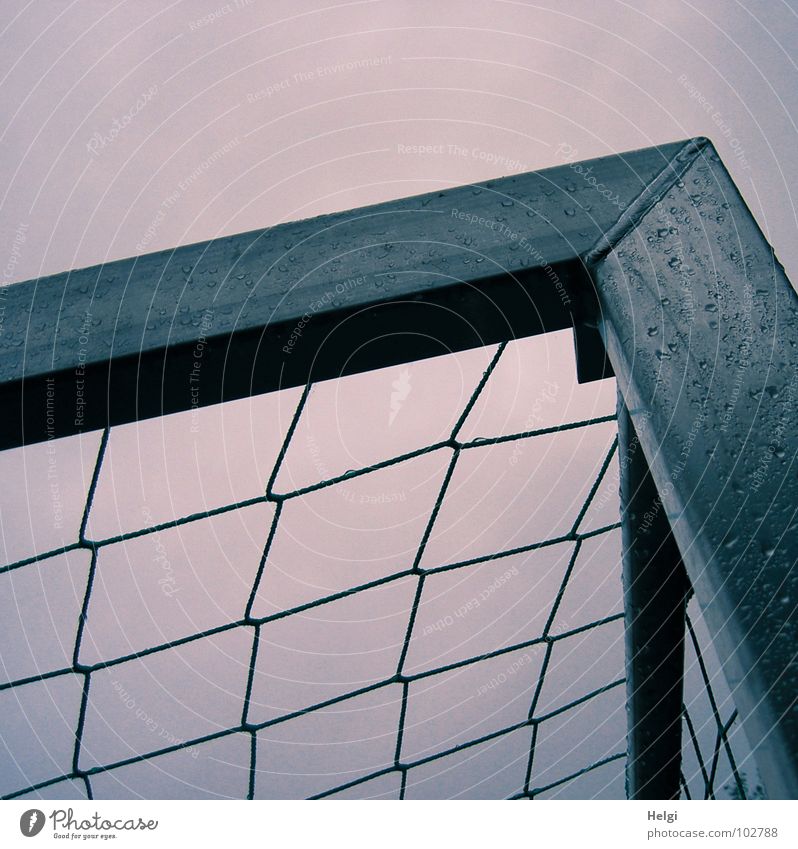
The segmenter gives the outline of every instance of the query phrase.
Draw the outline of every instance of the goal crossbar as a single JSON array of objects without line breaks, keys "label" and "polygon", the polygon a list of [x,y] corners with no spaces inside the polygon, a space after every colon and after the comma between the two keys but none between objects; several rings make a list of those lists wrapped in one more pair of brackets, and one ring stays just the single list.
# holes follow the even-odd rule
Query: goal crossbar
[{"label": "goal crossbar", "polygon": [[[619,215],[679,154],[683,144],[670,145],[503,178],[212,240],[14,284],[5,290],[5,328],[0,338],[0,402],[8,412],[0,425],[0,448],[7,448],[344,375],[574,326],[581,327],[583,258],[615,223]],[[580,330],[584,342],[579,377],[589,379],[606,374],[596,333]],[[52,412],[47,424],[40,412],[49,406]]]}]

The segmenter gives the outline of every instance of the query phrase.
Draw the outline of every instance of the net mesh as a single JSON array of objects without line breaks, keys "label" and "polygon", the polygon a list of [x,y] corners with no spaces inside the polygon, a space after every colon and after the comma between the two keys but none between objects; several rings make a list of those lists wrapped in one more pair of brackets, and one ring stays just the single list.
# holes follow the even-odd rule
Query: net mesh
[{"label": "net mesh", "polygon": [[[102,433],[76,541],[8,564],[0,573],[13,574],[54,558],[82,552],[90,561],[69,663],[0,683],[0,697],[10,694],[21,708],[35,715],[36,686],[54,685],[45,697],[60,704],[54,730],[42,732],[30,757],[47,765],[33,768],[12,751],[17,783],[2,787],[6,798],[40,795],[104,797],[110,789],[95,787],[101,778],[141,763],[166,764],[169,756],[181,752],[195,759],[215,741],[235,740],[235,748],[212,756],[204,768],[234,770],[239,794],[248,798],[300,795],[312,798],[366,796],[488,795],[499,786],[509,798],[550,798],[566,787],[579,798],[621,794],[625,754],[622,667],[621,610],[570,620],[558,617],[586,546],[618,534],[619,521],[586,527],[584,519],[608,493],[618,495],[609,483],[610,466],[617,457],[617,439],[611,441],[568,528],[542,539],[429,567],[423,559],[458,468],[467,453],[598,427],[615,419],[610,414],[488,438],[462,438],[463,427],[507,347],[499,346],[446,438],[384,460],[281,492],[276,482],[310,395],[311,385],[302,391],[263,494],[98,539],[91,532],[92,510],[109,444],[110,429]],[[156,541],[163,532],[260,506],[273,508],[268,536],[244,606],[220,624],[110,657],[100,657],[87,633],[95,594],[108,592],[97,563],[104,549],[146,537]],[[450,454],[414,555],[387,575],[265,613],[258,601],[287,505],[298,499],[441,451]],[[321,627],[321,640],[334,640],[342,603],[389,587],[402,589],[401,635],[392,665],[354,683],[347,679],[308,703],[307,694],[281,699],[278,691],[298,686],[290,668],[264,682],[258,668],[263,657],[286,648],[294,632],[279,632],[280,623],[297,622],[300,629]],[[543,612],[525,631],[487,649],[440,662],[440,653],[413,659],[410,644],[420,633],[432,639],[467,616],[522,570],[528,556],[558,551],[562,560],[554,593],[538,604]],[[685,708],[686,742],[698,761],[683,774],[684,796],[714,798],[717,783],[729,777],[718,765],[724,751],[731,766],[731,796],[756,795],[737,766],[728,737],[737,712],[723,718],[691,623],[689,635],[710,703],[715,739],[711,752],[701,747],[691,709]],[[203,655],[214,655],[216,672],[242,647],[248,659],[238,683],[214,682],[236,706],[237,720],[229,721],[229,709],[216,711],[206,672],[182,685],[182,706],[166,713],[176,725],[184,719],[188,731],[177,738],[137,704],[136,692],[118,670],[134,668],[154,687],[201,664]],[[343,719],[356,727],[334,745],[332,759],[310,785],[291,785],[289,770],[275,765],[275,747],[304,758],[301,742],[315,733],[296,721],[316,721],[325,728]],[[482,576],[482,589],[457,610],[421,621],[425,587],[447,576],[455,581],[504,563],[512,564],[506,571]],[[114,710],[104,715],[93,701],[109,693],[127,711],[113,728]],[[357,739],[379,740],[380,756],[357,761]],[[86,743],[89,732],[111,734],[111,756]],[[578,694],[561,683],[563,675],[582,676],[585,668],[593,669]],[[555,699],[550,693],[555,656],[563,645],[571,647],[559,668]],[[573,731],[584,728],[584,711],[590,711],[590,723],[605,731],[596,741]],[[419,688],[427,687],[443,705],[438,716],[431,714]],[[489,752],[488,776],[480,791],[477,760]],[[133,721],[149,731],[144,744],[125,729]],[[213,730],[203,730],[195,721],[197,713],[214,715]],[[449,702],[439,696],[454,678],[461,688]],[[464,785],[446,781],[460,768],[472,773]],[[357,726],[378,714],[377,730],[360,733]],[[514,777],[491,786],[491,780],[510,764]],[[183,792],[190,797],[193,778],[182,779]],[[458,724],[458,710],[468,701],[468,715]],[[500,695],[507,682],[527,682]],[[370,667],[366,649],[355,662]],[[63,705],[74,700],[76,721]],[[199,703],[191,707],[192,686],[197,688]],[[296,653],[307,653],[301,644],[290,647]],[[595,661],[612,654],[613,663]],[[196,654],[171,655],[182,649]],[[237,795],[226,789],[214,795]],[[555,760],[558,770],[545,769]]]},{"label": "net mesh", "polygon": [[693,597],[686,616],[685,701],[683,708],[683,759],[681,781],[682,797],[688,799],[764,799],[764,792],[753,756],[742,731],[738,713],[725,682],[717,673],[719,665],[706,634],[698,635],[704,624]]}]

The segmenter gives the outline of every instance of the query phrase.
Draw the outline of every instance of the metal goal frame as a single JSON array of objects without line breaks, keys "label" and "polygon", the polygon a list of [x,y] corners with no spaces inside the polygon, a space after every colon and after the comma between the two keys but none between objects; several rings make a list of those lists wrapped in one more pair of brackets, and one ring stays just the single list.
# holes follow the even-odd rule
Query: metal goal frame
[{"label": "metal goal frame", "polygon": [[700,138],[406,198],[14,284],[0,290],[0,407],[0,450],[545,332],[573,328],[579,381],[615,375],[618,385],[628,716],[627,795],[631,798],[679,798],[686,598],[696,593],[770,798],[798,798],[798,618],[798,450],[795,445],[798,297],[711,143]]}]

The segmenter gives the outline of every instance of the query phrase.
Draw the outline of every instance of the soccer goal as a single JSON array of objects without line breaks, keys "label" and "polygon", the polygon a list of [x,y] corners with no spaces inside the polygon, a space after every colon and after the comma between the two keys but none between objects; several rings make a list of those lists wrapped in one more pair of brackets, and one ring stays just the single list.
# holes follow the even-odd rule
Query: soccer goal
[{"label": "soccer goal", "polygon": [[797,640],[795,390],[798,299],[710,142],[697,139],[394,201],[21,283],[2,289],[0,466],[5,484],[1,496],[0,793],[8,798],[795,798],[798,794]]}]

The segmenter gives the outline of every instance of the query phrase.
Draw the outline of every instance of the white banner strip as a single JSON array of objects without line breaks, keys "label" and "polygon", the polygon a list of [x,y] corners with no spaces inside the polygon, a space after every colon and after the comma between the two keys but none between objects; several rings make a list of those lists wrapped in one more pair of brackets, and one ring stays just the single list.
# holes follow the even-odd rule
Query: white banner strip
[{"label": "white banner strip", "polygon": [[51,845],[51,841],[111,843],[115,846],[180,847],[222,845],[226,849],[255,840],[258,847],[346,847],[350,849],[413,849],[418,846],[462,849],[525,846],[581,847],[728,846],[798,847],[798,803],[789,801],[732,802],[728,801],[658,803],[598,801],[487,802],[412,802],[352,801],[320,803],[273,801],[126,801],[32,802],[7,801],[0,806],[0,846]]}]

